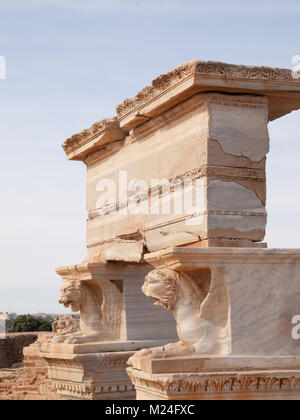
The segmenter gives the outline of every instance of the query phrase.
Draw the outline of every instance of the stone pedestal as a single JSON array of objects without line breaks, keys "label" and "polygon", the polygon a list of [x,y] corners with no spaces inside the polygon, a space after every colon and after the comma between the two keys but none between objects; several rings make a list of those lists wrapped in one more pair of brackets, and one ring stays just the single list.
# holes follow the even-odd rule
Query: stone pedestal
[{"label": "stone pedestal", "polygon": [[[55,335],[50,343],[43,346],[41,355],[49,365],[49,377],[61,397],[74,399],[133,398],[133,391],[125,372],[125,360],[130,357],[132,366],[129,370],[133,382],[137,384],[139,398],[147,396],[147,389],[138,382],[145,374],[152,384],[160,381],[146,360],[209,355],[261,358],[295,356],[299,353],[297,345],[291,338],[291,317],[296,314],[299,300],[299,253],[295,251],[266,250],[264,240],[266,221],[266,187],[265,164],[269,147],[268,122],[300,108],[300,81],[293,79],[290,70],[239,66],[211,62],[191,61],[157,78],[133,98],[126,100],[116,108],[117,117],[102,120],[66,140],[63,145],[68,158],[84,162],[87,168],[87,259],[82,263],[56,269],[63,280],[59,302],[76,312],[80,311],[80,329],[70,317],[55,323]],[[140,289],[146,275],[145,294],[155,300],[156,305],[172,310],[176,320],[179,342],[169,313],[153,308]],[[187,361],[188,370],[180,371],[180,379],[187,380],[192,375],[201,376],[198,367],[204,365],[199,358],[200,365]],[[217,375],[217,383],[223,380],[210,364],[212,370],[207,375]],[[159,375],[171,374],[163,363]],[[237,373],[242,365],[231,359]],[[149,274],[151,264],[159,268]],[[279,365],[283,376],[285,368],[280,360]],[[164,387],[161,395],[170,398]],[[296,370],[287,360],[287,367]],[[174,246],[179,247],[167,251],[161,251]],[[144,349],[133,357],[137,349]],[[189,371],[193,365],[197,371]]]},{"label": "stone pedestal", "polygon": [[[163,366],[160,373],[145,372],[128,367],[128,373],[136,389],[137,400],[300,400],[300,358],[282,358],[282,362],[275,358],[266,358],[258,364],[259,358],[234,358],[228,357],[222,360],[223,366],[218,363],[216,367],[214,357],[202,357],[192,359],[185,357],[172,359],[173,365],[178,369],[182,366],[180,374],[164,373]],[[185,372],[184,367],[190,365],[194,372]],[[165,368],[169,371],[167,360],[164,360],[161,365],[165,364]],[[206,361],[210,361],[208,369],[204,368]]]},{"label": "stone pedestal", "polygon": [[86,262],[75,266],[59,267],[56,272],[62,276],[63,284],[61,291],[60,301],[67,306],[77,305],[75,309],[80,311],[80,331],[74,333],[55,336],[50,343],[42,345],[40,355],[48,364],[48,376],[56,393],[66,399],[135,399],[135,392],[126,372],[126,362],[137,350],[164,344],[170,340],[175,342],[177,338],[175,323],[171,315],[165,311],[155,311],[151,303],[142,293],[141,286],[150,266],[139,264],[117,263],[90,263]]},{"label": "stone pedestal", "polygon": [[[214,248],[210,249],[184,248],[178,247],[148,255],[145,259],[156,268],[143,288],[146,294],[156,300],[159,299],[159,283],[154,280],[158,274],[169,276],[176,275],[174,306],[172,310],[177,323],[178,333],[181,341],[174,346],[170,345],[135,355],[131,360],[132,367],[128,371],[133,382],[137,387],[137,399],[246,399],[260,399],[265,398],[278,399],[289,398],[300,399],[300,344],[295,333],[294,317],[299,314],[300,284],[300,250]],[[196,294],[197,287],[202,293],[202,299],[193,299],[192,292]]]},{"label": "stone pedestal", "polygon": [[126,362],[133,352],[102,352],[87,354],[78,354],[74,355],[66,354],[44,354],[42,355],[48,364],[48,374],[54,390],[62,399],[73,400],[118,400],[135,399],[135,390],[126,372]]}]

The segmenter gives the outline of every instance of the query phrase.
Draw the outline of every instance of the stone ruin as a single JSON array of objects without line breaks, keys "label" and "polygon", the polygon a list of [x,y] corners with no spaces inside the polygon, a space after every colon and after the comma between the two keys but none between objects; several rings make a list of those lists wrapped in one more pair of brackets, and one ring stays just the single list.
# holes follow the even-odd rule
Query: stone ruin
[{"label": "stone ruin", "polygon": [[22,363],[23,359],[23,349],[28,346],[34,343],[38,338],[38,333],[10,333],[5,335],[2,339],[0,336],[0,369],[9,368]]},{"label": "stone ruin", "polygon": [[81,262],[56,269],[63,280],[59,302],[80,314],[80,325],[64,319],[49,339],[25,349],[25,365],[32,369],[42,363],[44,380],[41,395],[64,399],[227,399],[300,398],[300,348],[292,333],[292,319],[298,313],[300,294],[300,249],[269,249],[264,241],[267,218],[266,209],[266,159],[269,149],[268,123],[300,108],[300,79],[294,79],[291,71],[272,68],[239,66],[213,62],[191,61],[155,79],[151,85],[117,107],[115,117],[97,122],[90,128],[66,140],[63,146],[69,160],[83,161],[87,169],[87,259]]}]

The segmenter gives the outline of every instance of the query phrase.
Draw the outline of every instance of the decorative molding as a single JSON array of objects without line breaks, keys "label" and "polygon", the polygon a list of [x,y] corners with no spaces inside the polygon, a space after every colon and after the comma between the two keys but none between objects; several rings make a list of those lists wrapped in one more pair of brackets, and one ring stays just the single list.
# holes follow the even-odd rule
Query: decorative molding
[{"label": "decorative molding", "polygon": [[165,91],[170,88],[193,76],[198,76],[210,78],[218,78],[226,80],[230,79],[252,81],[267,81],[277,83],[287,83],[300,84],[300,80],[293,79],[292,70],[275,68],[250,66],[235,65],[219,62],[194,60],[184,64],[165,74],[163,74],[154,79],[151,86],[146,87],[134,97],[126,99],[123,103],[117,106],[117,116],[121,119],[134,110],[138,110],[142,106],[151,101],[160,95]]},{"label": "decorative molding", "polygon": [[53,381],[52,383],[55,391],[58,392],[63,395],[66,393],[74,397],[83,397],[87,398],[88,397],[92,397],[95,391],[95,387],[89,385],[69,383],[57,381]]},{"label": "decorative molding", "polygon": [[[101,369],[103,367],[125,367],[128,360],[128,353],[123,357],[119,355],[121,354],[107,353],[97,359],[98,363],[98,369]],[[65,367],[83,369],[85,364],[84,358],[81,360],[80,356],[77,358],[71,360],[67,359],[63,359],[47,357],[47,355],[43,353],[43,357],[47,360],[47,362],[51,368]]]},{"label": "decorative molding", "polygon": [[95,395],[100,394],[112,394],[114,397],[114,399],[117,399],[118,393],[124,394],[126,399],[126,393],[130,393],[131,397],[133,397],[134,391],[133,385],[129,383],[119,384],[97,385],[99,384],[79,384],[71,382],[65,382],[56,380],[52,382],[54,390],[63,396],[69,396],[75,398],[94,399]]},{"label": "decorative molding", "polygon": [[214,104],[226,106],[239,107],[245,108],[258,109],[267,108],[268,105],[266,97],[252,96],[248,95],[244,98],[240,98],[234,97],[224,94],[216,94],[212,95],[205,93],[201,95],[208,95],[208,104]]},{"label": "decorative molding", "polygon": [[49,357],[47,357],[47,354],[43,353],[43,357],[47,362],[50,368],[64,367],[80,369],[82,368],[82,365],[79,360],[75,359],[69,360],[71,359],[61,359]]},{"label": "decorative molding", "polygon": [[124,357],[126,358],[119,358],[121,357],[115,358],[103,358],[100,363],[101,363],[101,367],[126,367],[127,362],[128,360],[128,356]]},{"label": "decorative molding", "polygon": [[96,137],[101,134],[109,127],[116,124],[116,118],[112,119],[104,119],[93,124],[90,128],[82,130],[80,133],[73,135],[69,138],[63,143],[63,147],[66,153],[68,153],[78,148],[87,143],[91,139]]},{"label": "decorative molding", "polygon": [[195,72],[198,61],[194,60],[186,63],[178,67],[167,73],[161,75],[157,77],[152,81],[152,85],[146,87],[141,91],[134,97],[126,99],[122,104],[118,105],[116,109],[118,117],[121,118],[135,109],[143,105],[147,102],[156,97],[161,93],[167,89],[177,84],[188,77],[194,74]]},{"label": "decorative molding", "polygon": [[[89,128],[84,130],[79,133],[72,136],[66,140],[63,144],[63,148],[67,155],[78,154],[77,158],[81,159],[87,156],[91,153],[95,151],[109,143],[117,142],[125,139],[126,133],[120,129],[119,124],[117,117],[109,119],[104,119],[95,123]],[[87,146],[83,151],[77,150],[84,146]]]},{"label": "decorative molding", "polygon": [[255,391],[260,392],[269,391],[294,390],[296,389],[300,391],[300,378],[298,377],[255,376],[250,375],[238,377],[224,377],[220,376],[216,378],[196,379],[182,378],[173,380],[168,378],[148,378],[136,376],[133,370],[129,368],[127,371],[132,382],[137,387],[172,394],[189,394],[204,393],[227,392],[242,392]]},{"label": "decorative molding", "polygon": [[258,81],[287,82],[300,83],[300,81],[295,80],[292,75],[292,71],[287,69],[283,69],[266,67],[248,66],[240,65],[234,65],[220,62],[206,61],[199,61],[196,67],[196,72],[197,74],[209,77],[214,77],[230,79],[243,79],[251,81]]},{"label": "decorative molding", "polygon": [[[54,392],[65,398],[84,400],[93,400],[110,398],[117,399],[133,399],[135,395],[135,391],[130,379],[124,376],[127,359],[133,352],[121,354],[118,352],[108,352],[106,353],[97,353],[92,356],[91,354],[82,354],[74,355],[75,358],[71,360],[67,359],[53,358],[44,355],[49,367],[49,375],[52,386]],[[115,379],[110,379],[109,373],[113,369]],[[77,382],[77,378],[83,378],[82,381]],[[116,372],[119,377],[116,379]]]}]

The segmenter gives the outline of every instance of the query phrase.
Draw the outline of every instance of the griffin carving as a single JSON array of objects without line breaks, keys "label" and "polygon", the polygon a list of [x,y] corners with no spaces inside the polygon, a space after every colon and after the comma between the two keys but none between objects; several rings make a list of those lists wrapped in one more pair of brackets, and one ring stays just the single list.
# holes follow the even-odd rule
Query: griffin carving
[{"label": "griffin carving", "polygon": [[[177,324],[177,331],[180,341],[163,346],[150,349],[145,349],[138,352],[129,360],[129,365],[132,364],[132,358],[140,357],[157,358],[162,358],[189,355],[192,354],[228,354],[230,351],[230,340],[229,315],[227,294],[227,290],[222,278],[220,280],[218,285],[215,281],[197,281],[197,276],[175,271],[171,269],[157,269],[152,271],[147,275],[142,289],[145,295],[155,301],[154,305],[159,306],[172,311]],[[217,272],[212,275],[214,280],[217,276]]]},{"label": "griffin carving", "polygon": [[57,330],[52,340],[53,343],[69,343],[73,344],[95,342],[106,340],[117,340],[120,335],[122,304],[122,298],[120,290],[111,281],[102,279],[101,281],[94,280],[82,281],[75,279],[65,279],[60,291],[59,303],[71,308],[74,313],[80,311],[80,324],[78,330],[61,334],[59,330],[59,325],[55,326]]}]

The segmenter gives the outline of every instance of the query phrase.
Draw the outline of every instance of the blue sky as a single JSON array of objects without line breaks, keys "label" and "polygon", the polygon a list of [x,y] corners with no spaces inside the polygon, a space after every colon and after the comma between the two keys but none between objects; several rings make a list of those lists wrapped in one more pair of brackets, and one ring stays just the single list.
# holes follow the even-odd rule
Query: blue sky
[{"label": "blue sky", "polygon": [[[0,80],[1,206],[1,222],[0,309],[18,312],[64,312],[56,302],[61,279],[54,272],[56,266],[81,262],[85,255],[85,166],[81,163],[67,161],[61,146],[66,138],[102,118],[115,115],[115,106],[150,83],[155,76],[191,59],[216,60],[239,64],[277,66],[291,69],[292,56],[300,54],[300,1],[254,1],[132,0],[0,0],[0,55],[5,56],[7,64],[7,80]],[[300,202],[298,170],[300,111],[270,124],[271,148],[268,161],[268,227],[266,239],[270,247],[300,247]]]}]

